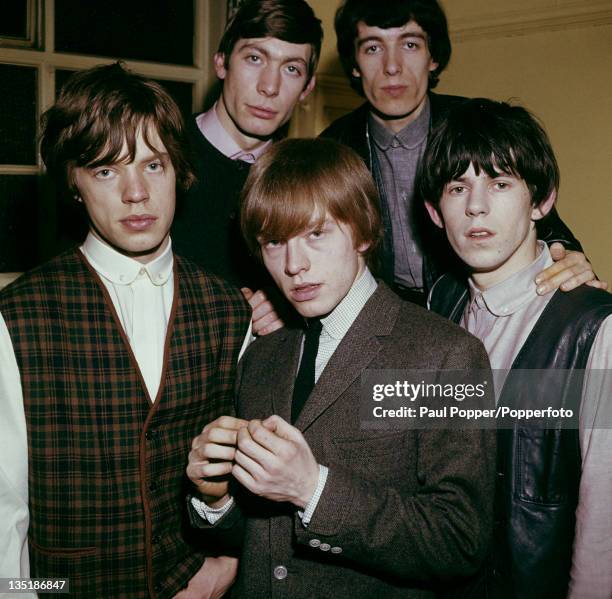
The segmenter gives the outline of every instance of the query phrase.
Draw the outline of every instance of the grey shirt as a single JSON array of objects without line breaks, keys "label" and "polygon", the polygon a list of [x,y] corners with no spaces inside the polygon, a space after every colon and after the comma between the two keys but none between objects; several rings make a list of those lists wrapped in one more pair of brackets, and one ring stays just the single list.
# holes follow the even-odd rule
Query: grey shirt
[{"label": "grey shirt", "polygon": [[430,105],[428,97],[418,117],[397,133],[390,131],[370,114],[368,126],[381,173],[385,196],[382,201],[386,200],[392,228],[394,257],[394,276],[395,282],[406,287],[422,289],[423,285],[422,269],[423,261],[423,254],[417,220],[414,216],[414,186],[417,167],[426,147],[430,123]]}]

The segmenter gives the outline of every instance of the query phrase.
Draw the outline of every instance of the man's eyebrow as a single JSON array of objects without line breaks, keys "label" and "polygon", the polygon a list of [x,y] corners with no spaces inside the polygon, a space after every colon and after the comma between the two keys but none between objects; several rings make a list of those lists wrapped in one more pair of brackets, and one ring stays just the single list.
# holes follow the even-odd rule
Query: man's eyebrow
[{"label": "man's eyebrow", "polygon": [[[257,44],[253,43],[246,43],[246,44],[238,48],[238,52],[242,52],[244,50],[254,50],[262,54],[267,58],[272,58],[270,52],[265,48]],[[300,56],[290,57],[283,57],[282,63],[299,62],[306,66],[306,60]]]},{"label": "man's eyebrow", "polygon": [[[399,40],[404,40],[410,38],[418,38],[426,42],[428,38],[426,34],[418,31],[409,31],[411,30],[404,32],[399,36]],[[357,46],[358,48],[367,43],[372,42],[380,42],[384,43],[385,39],[381,36],[375,35],[369,35],[369,36],[357,39]]]},{"label": "man's eyebrow", "polygon": [[168,160],[169,156],[168,152],[156,151],[151,150],[143,156],[139,163],[144,163],[149,162],[156,159]]}]

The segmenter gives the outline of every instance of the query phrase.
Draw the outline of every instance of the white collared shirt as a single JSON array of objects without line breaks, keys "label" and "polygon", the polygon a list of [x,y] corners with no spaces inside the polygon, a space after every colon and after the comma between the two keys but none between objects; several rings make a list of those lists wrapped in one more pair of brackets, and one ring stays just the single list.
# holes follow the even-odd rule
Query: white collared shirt
[{"label": "white collared shirt", "polygon": [[151,401],[155,401],[160,384],[167,327],[172,307],[174,289],[173,266],[173,257],[170,240],[160,256],[149,263],[143,264],[118,252],[90,233],[80,249],[91,265],[100,277],[108,292],[144,379]]},{"label": "white collared shirt", "polygon": [[315,382],[318,380],[329,360],[361,311],[377,287],[377,283],[367,267],[353,284],[347,294],[331,313],[321,319],[322,327],[317,355],[315,363]]}]

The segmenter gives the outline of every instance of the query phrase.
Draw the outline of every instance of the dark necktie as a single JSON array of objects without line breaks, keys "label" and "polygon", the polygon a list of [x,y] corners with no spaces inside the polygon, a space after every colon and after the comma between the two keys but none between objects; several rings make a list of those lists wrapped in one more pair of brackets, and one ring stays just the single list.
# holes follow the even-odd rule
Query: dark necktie
[{"label": "dark necktie", "polygon": [[308,320],[305,330],[303,350],[302,356],[297,376],[295,381],[291,413],[292,423],[295,423],[303,407],[311,393],[315,383],[315,363],[318,350],[320,336],[322,329],[322,324],[319,319],[315,318]]}]

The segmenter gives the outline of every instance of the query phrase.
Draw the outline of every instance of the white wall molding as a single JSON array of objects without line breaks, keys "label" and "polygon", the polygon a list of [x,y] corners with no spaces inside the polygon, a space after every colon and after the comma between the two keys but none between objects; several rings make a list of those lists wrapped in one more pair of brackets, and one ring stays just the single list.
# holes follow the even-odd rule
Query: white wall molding
[{"label": "white wall molding", "polygon": [[454,42],[525,35],[531,33],[606,25],[612,24],[612,0],[558,0],[556,3],[533,1],[533,7],[527,10],[490,10],[494,3],[488,3],[489,9],[457,18],[450,16],[451,38]]}]

